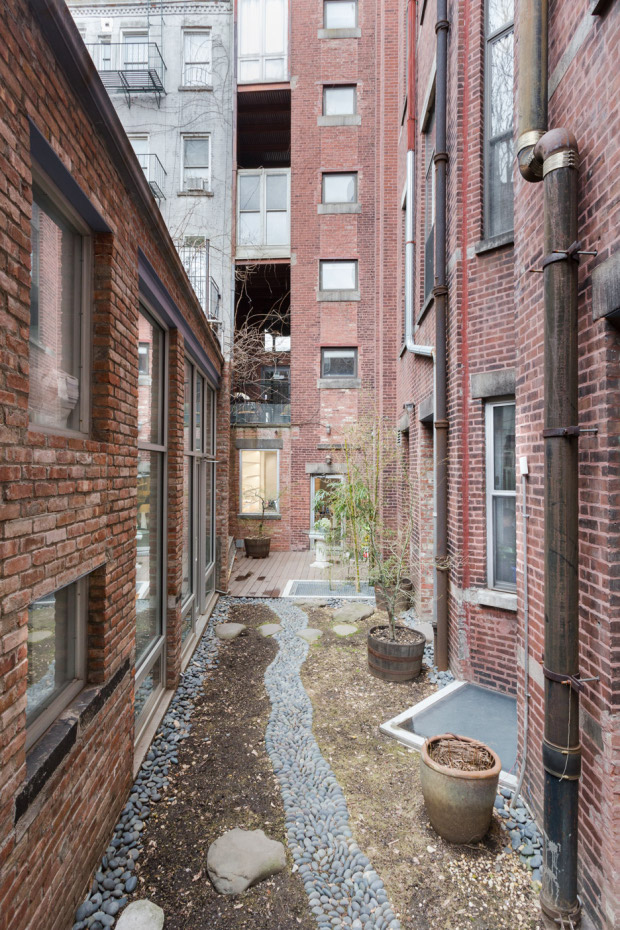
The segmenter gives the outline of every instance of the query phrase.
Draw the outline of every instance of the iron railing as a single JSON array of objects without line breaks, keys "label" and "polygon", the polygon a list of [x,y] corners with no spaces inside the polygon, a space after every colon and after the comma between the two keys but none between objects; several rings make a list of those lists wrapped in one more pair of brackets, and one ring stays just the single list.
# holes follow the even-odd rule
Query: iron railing
[{"label": "iron railing", "polygon": [[236,425],[288,425],[291,421],[291,412],[290,403],[272,403],[248,401],[242,401],[231,404],[231,424]]},{"label": "iron railing", "polygon": [[159,200],[165,199],[164,193],[166,172],[158,156],[153,153],[137,153],[137,157],[147,180],[155,197]]},{"label": "iron railing", "polygon": [[165,79],[166,67],[158,45],[153,42],[143,41],[127,41],[118,43],[101,42],[86,44],[104,85],[109,93],[124,93],[130,107],[132,94],[152,93],[156,95],[158,104],[165,93]]}]

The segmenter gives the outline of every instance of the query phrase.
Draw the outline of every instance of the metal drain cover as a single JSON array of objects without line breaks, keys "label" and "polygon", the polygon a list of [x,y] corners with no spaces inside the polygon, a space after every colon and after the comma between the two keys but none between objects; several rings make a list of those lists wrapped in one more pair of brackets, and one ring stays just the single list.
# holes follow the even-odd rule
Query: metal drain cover
[{"label": "metal drain cover", "polygon": [[366,599],[374,597],[374,588],[366,584],[361,584],[361,591],[357,591],[354,583],[342,581],[316,580],[290,580],[282,593],[282,597],[298,597],[302,598],[315,597],[327,598],[332,597],[361,598]]}]

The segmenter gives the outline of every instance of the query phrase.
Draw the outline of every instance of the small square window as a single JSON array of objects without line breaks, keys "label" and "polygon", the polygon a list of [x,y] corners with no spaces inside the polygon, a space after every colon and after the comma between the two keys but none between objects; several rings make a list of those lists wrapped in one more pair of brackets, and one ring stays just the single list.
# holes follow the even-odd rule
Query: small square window
[{"label": "small square window", "polygon": [[357,348],[325,348],[321,350],[321,378],[328,378],[332,377],[336,378],[357,378],[357,358],[358,352]]},{"label": "small square window", "polygon": [[357,25],[357,4],[356,0],[324,0],[324,27],[327,29],[344,29],[355,28]]},{"label": "small square window", "polygon": [[355,115],[357,111],[356,94],[356,85],[341,85],[339,86],[324,87],[323,96],[323,116]]},{"label": "small square window", "polygon": [[325,204],[334,203],[332,204],[357,203],[357,172],[351,172],[349,173],[327,173],[323,174],[322,196],[322,202]]},{"label": "small square window", "polygon": [[87,595],[86,580],[82,579],[36,600],[29,606],[28,615],[26,721],[28,730],[27,743],[31,745],[51,724],[83,686],[86,677],[85,662],[86,603]]},{"label": "small square window", "polygon": [[324,291],[333,290],[344,291],[348,290],[353,291],[357,290],[358,280],[358,262],[347,260],[337,260],[333,261],[320,261],[320,290]]},{"label": "small square window", "polygon": [[211,82],[211,31],[188,30],[183,33],[183,85],[187,87],[200,87],[209,86]]},{"label": "small square window", "polygon": [[201,136],[183,137],[183,190],[187,192],[196,191],[208,191],[210,187],[210,139],[208,135]]}]

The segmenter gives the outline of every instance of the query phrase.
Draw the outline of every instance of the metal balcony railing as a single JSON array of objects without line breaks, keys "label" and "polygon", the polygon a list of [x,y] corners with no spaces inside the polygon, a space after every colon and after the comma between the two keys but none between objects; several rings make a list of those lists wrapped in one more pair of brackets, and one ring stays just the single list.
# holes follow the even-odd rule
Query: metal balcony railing
[{"label": "metal balcony railing", "polygon": [[138,153],[137,158],[144,172],[146,178],[156,199],[161,200],[165,199],[164,193],[166,172],[158,156],[153,153]]},{"label": "metal balcony railing", "polygon": [[158,45],[154,42],[127,41],[118,43],[101,42],[87,45],[89,51],[104,85],[109,93],[121,92],[125,94],[129,107],[132,95],[150,93],[156,95],[158,104],[165,93],[165,77],[166,67]]},{"label": "metal balcony railing", "polygon": [[290,403],[279,404],[262,402],[242,401],[231,404],[231,424],[236,425],[288,425],[291,421],[291,414]]},{"label": "metal balcony railing", "polygon": [[213,278],[214,277],[209,277],[209,302],[208,317],[210,321],[220,323],[221,321],[221,294],[219,288]]}]

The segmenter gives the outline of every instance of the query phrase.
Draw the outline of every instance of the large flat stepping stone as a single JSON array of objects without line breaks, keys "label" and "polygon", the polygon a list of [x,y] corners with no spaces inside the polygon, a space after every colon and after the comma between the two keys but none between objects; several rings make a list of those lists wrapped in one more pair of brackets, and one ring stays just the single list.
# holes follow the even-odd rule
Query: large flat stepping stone
[{"label": "large flat stepping stone", "polygon": [[258,630],[263,637],[269,637],[282,630],[282,625],[275,623],[267,623],[259,626]]},{"label": "large flat stepping stone", "polygon": [[375,612],[375,607],[367,604],[352,603],[344,606],[336,610],[333,615],[333,619],[341,623],[355,623],[368,618]]},{"label": "large flat stepping stone", "polygon": [[161,930],[164,926],[164,911],[154,903],[147,899],[142,899],[130,903],[123,912],[116,925],[116,930]]},{"label": "large flat stepping stone", "polygon": [[307,628],[297,633],[298,636],[306,641],[311,644],[315,643],[323,634],[321,630],[314,628]]},{"label": "large flat stepping stone", "polygon": [[413,624],[413,628],[418,631],[424,634],[427,643],[433,643],[434,639],[434,633],[432,624],[427,622],[420,621]]},{"label": "large flat stepping stone", "polygon": [[353,634],[357,632],[358,627],[352,624],[345,624],[341,623],[336,625],[332,627],[333,632],[339,636],[348,636]]},{"label": "large flat stepping stone", "polygon": [[236,828],[220,836],[209,848],[207,856],[207,870],[210,878],[217,891],[222,894],[240,894],[251,886],[283,870],[286,865],[285,849],[282,843],[269,839],[262,830],[248,831]]},{"label": "large flat stepping stone", "polygon": [[218,639],[223,640],[232,640],[236,638],[240,635],[247,629],[246,625],[237,623],[220,623],[215,625],[215,633]]}]

